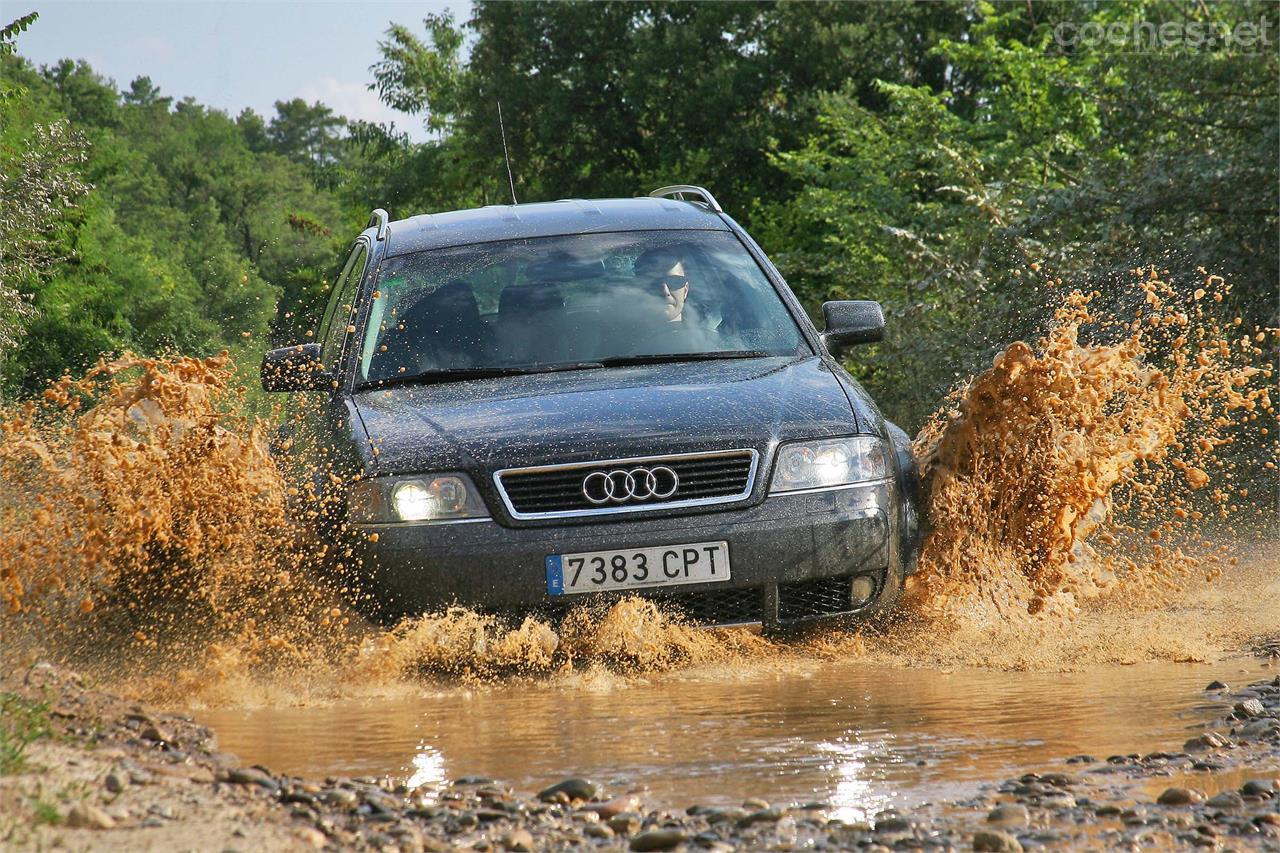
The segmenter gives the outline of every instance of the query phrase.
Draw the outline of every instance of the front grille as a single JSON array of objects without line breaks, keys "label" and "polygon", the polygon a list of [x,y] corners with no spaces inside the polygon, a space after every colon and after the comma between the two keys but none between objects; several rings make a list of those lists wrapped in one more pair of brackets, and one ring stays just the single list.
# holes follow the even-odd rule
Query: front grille
[{"label": "front grille", "polygon": [[692,592],[653,592],[642,590],[600,594],[585,597],[581,596],[566,596],[558,598],[539,609],[561,618],[567,611],[580,604],[605,608],[618,599],[632,594],[652,601],[663,611],[674,613],[692,625],[709,626],[761,622],[762,601],[760,586],[747,588],[715,589]]},{"label": "front grille", "polygon": [[778,589],[778,618],[780,622],[844,613],[852,610],[851,597],[851,578],[847,576],[836,578],[826,578],[779,584]]},{"label": "front grille", "polygon": [[[541,517],[547,515],[633,512],[671,504],[716,503],[744,498],[750,493],[758,455],[752,450],[729,451],[617,460],[501,471],[495,478],[509,510],[514,517]],[[674,493],[664,498],[635,498],[593,505],[583,493],[583,480],[594,472],[631,471],[638,467],[652,468],[661,465],[675,472],[679,481]]]}]

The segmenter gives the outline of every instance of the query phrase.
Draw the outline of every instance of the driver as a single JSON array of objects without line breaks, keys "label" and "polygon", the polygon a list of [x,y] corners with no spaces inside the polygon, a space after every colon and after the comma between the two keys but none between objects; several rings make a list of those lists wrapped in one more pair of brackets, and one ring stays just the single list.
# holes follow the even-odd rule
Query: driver
[{"label": "driver", "polygon": [[652,289],[652,293],[662,301],[662,310],[667,323],[684,323],[687,313],[686,304],[691,288],[691,283],[686,263],[685,253],[678,245],[651,249],[641,254],[633,265],[636,278]]}]

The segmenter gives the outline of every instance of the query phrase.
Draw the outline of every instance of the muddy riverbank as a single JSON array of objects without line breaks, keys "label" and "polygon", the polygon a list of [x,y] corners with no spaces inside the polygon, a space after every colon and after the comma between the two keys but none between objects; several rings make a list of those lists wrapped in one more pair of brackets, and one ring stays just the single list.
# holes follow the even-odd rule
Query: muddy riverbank
[{"label": "muddy riverbank", "polygon": [[[1213,682],[1197,698],[1213,708],[1200,729],[1181,743],[1111,755],[1060,756],[1053,767],[990,778],[975,795],[958,801],[906,805],[858,818],[839,817],[833,803],[750,798],[731,805],[714,805],[716,780],[706,779],[706,795],[681,808],[652,808],[644,793],[613,780],[551,779],[543,790],[513,790],[501,780],[469,776],[436,785],[412,787],[407,777],[305,778],[280,775],[219,751],[216,733],[186,717],[160,712],[95,689],[66,670],[40,665],[4,676],[5,758],[31,739],[0,779],[0,846],[16,849],[306,849],[513,850],[593,847],[631,850],[763,848],[777,849],[918,848],[1013,850],[1039,846],[1280,847],[1280,676],[1238,685]],[[1252,644],[1264,656],[1274,648],[1274,639]]]}]

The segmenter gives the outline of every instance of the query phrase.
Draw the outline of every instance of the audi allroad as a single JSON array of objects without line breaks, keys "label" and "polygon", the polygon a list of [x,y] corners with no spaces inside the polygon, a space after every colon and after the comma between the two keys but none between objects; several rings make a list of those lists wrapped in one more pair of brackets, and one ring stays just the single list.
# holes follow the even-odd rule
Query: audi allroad
[{"label": "audi allroad", "polygon": [[655,599],[703,625],[758,624],[775,633],[838,619],[855,621],[891,608],[919,552],[918,477],[906,434],[882,417],[873,401],[836,359],[846,345],[882,339],[885,319],[877,302],[827,302],[820,334],[765,253],[704,188],[680,185],[637,198],[492,206],[394,220],[376,210],[338,273],[314,341],[267,352],[262,365],[263,388],[293,393],[293,417],[280,445],[309,480],[303,491],[329,531],[348,530],[359,547],[361,581],[386,619],[459,604],[485,611],[556,613],[578,602],[638,595]]}]

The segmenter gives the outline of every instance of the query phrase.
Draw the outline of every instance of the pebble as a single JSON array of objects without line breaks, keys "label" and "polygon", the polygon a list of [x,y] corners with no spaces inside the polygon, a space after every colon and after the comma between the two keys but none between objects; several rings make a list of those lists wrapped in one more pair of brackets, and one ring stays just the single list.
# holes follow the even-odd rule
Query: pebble
[{"label": "pebble", "polygon": [[1240,736],[1248,738],[1259,738],[1267,736],[1273,731],[1280,730],[1280,721],[1269,718],[1263,718],[1253,720],[1242,727],[1239,732]]},{"label": "pebble", "polygon": [[1183,746],[1184,750],[1190,752],[1204,751],[1210,749],[1220,748],[1227,745],[1228,741],[1219,734],[1212,732],[1207,732],[1185,742]]},{"label": "pebble", "polygon": [[173,736],[167,729],[155,724],[151,724],[144,727],[140,733],[142,739],[156,743],[164,744],[173,742]]},{"label": "pebble", "polygon": [[227,781],[237,784],[250,784],[273,790],[279,790],[279,784],[262,770],[254,767],[242,767],[231,770],[227,775]]},{"label": "pebble", "polygon": [[1242,796],[1238,793],[1234,791],[1224,791],[1207,800],[1206,805],[1209,807],[1219,809],[1238,809],[1243,807],[1244,803]]},{"label": "pebble", "polygon": [[1244,796],[1268,796],[1274,793],[1278,790],[1275,782],[1268,779],[1247,780],[1241,788],[1240,793]]},{"label": "pebble", "polygon": [[593,823],[585,826],[583,831],[586,836],[599,839],[609,839],[614,837],[615,833],[607,824]]},{"label": "pebble", "polygon": [[619,814],[638,811],[641,805],[640,799],[634,795],[623,795],[601,803],[592,803],[585,807],[598,814],[601,819],[607,820],[612,817]]},{"label": "pebble", "polygon": [[598,788],[596,784],[584,778],[574,777],[562,781],[539,792],[538,798],[544,802],[556,799],[557,794],[564,794],[569,800],[591,800],[595,798],[598,792]]},{"label": "pebble", "polygon": [[1225,691],[1229,690],[1229,686],[1225,683],[1218,680],[1214,680],[1205,687],[1205,691]]},{"label": "pebble", "polygon": [[464,776],[453,781],[453,786],[478,786],[494,784],[496,780],[489,777],[481,776]]},{"label": "pebble", "polygon": [[1233,709],[1235,713],[1243,717],[1250,718],[1254,718],[1262,716],[1264,712],[1264,708],[1258,699],[1248,699],[1236,704]]},{"label": "pebble", "polygon": [[1195,804],[1204,801],[1204,795],[1198,791],[1181,787],[1170,787],[1160,794],[1157,800],[1157,804],[1168,806],[1182,806]]},{"label": "pebble", "polygon": [[322,794],[320,799],[326,804],[342,808],[353,808],[357,803],[358,799],[356,793],[346,789],[337,788],[326,791]]},{"label": "pebble", "polygon": [[724,822],[737,822],[746,818],[749,813],[745,808],[729,807],[728,808],[714,809],[707,813],[707,819],[708,823],[713,824]]},{"label": "pebble", "polygon": [[742,803],[742,808],[749,810],[759,811],[768,809],[770,805],[766,800],[758,798],[749,798]]},{"label": "pebble", "polygon": [[1023,849],[1021,843],[1011,834],[998,831],[985,830],[974,833],[973,847],[974,851],[988,851],[988,853],[1020,853]]},{"label": "pebble", "polygon": [[784,810],[773,808],[766,808],[750,813],[739,821],[739,826],[744,827],[763,822],[776,823],[781,820],[785,814]]},{"label": "pebble", "polygon": [[913,825],[910,819],[906,817],[898,815],[889,815],[882,818],[878,817],[874,825],[874,831],[877,833],[888,833],[907,832],[911,830]]},{"label": "pebble", "polygon": [[987,821],[991,823],[1010,825],[1027,826],[1030,818],[1028,810],[1024,805],[1018,804],[999,805],[988,814]]},{"label": "pebble", "polygon": [[504,848],[509,851],[517,851],[517,853],[531,853],[534,849],[534,840],[531,833],[527,830],[522,828],[518,828],[507,833],[503,836],[502,843]]},{"label": "pebble", "polygon": [[616,834],[623,835],[629,835],[633,834],[639,830],[642,824],[643,820],[639,814],[633,813],[623,813],[614,816],[608,819],[607,824]]},{"label": "pebble", "polygon": [[665,851],[673,849],[685,841],[687,836],[683,830],[672,828],[661,828],[647,831],[634,836],[630,842],[629,849],[633,851]]},{"label": "pebble", "polygon": [[112,772],[107,774],[104,780],[104,786],[108,792],[115,794],[121,793],[128,784],[123,775]]},{"label": "pebble", "polygon": [[102,809],[90,803],[81,803],[72,807],[66,817],[66,824],[70,827],[106,830],[116,827],[116,821]]}]

